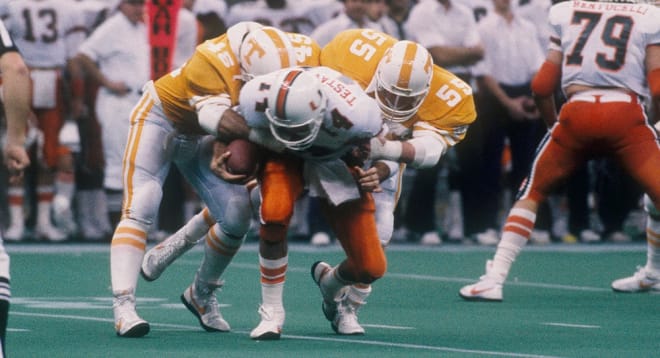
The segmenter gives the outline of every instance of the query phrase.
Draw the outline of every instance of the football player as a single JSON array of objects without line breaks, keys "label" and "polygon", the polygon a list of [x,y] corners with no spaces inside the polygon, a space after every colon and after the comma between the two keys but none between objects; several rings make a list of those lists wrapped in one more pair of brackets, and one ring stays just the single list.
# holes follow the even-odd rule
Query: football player
[{"label": "football player", "polygon": [[[398,41],[388,35],[369,29],[356,29],[341,32],[321,50],[321,64],[334,69],[358,82],[366,92],[375,98],[390,130],[386,135],[373,138],[370,143],[372,166],[378,174],[382,191],[374,193],[379,236],[383,247],[389,243],[393,229],[394,211],[401,186],[402,173],[406,165],[418,168],[430,167],[436,164],[449,147],[463,140],[469,125],[476,119],[476,114],[471,87],[455,75],[434,64],[428,51],[418,44],[410,41]],[[350,270],[345,261],[333,267],[323,262],[316,262],[312,268],[313,279],[320,287],[324,300],[324,314],[338,334],[363,334],[364,330],[357,320],[357,312],[371,293],[371,285],[357,284],[349,278]]]},{"label": "football player", "polygon": [[[604,2],[571,1],[555,5],[550,9],[551,44],[545,61],[532,82],[532,88],[543,117],[550,130],[540,145],[528,177],[522,184],[516,201],[508,214],[494,258],[486,262],[486,273],[476,283],[460,288],[459,295],[467,300],[501,301],[503,297],[503,286],[512,265],[534,228],[538,207],[556,185],[591,158],[604,155],[617,159],[647,193],[645,208],[648,214],[647,227],[647,264],[630,277],[612,282],[612,290],[626,292],[642,292],[660,289],[660,186],[657,179],[660,174],[660,150],[657,131],[652,127],[644,109],[643,102],[650,97],[657,119],[660,102],[660,22],[660,9],[648,4],[629,4],[613,6]],[[568,100],[557,117],[554,101],[554,89],[560,85]]]},{"label": "football player", "polygon": [[[262,292],[262,303],[259,309],[261,321],[249,336],[254,339],[279,339],[285,318],[282,295],[288,261],[286,236],[296,201],[307,187],[310,196],[319,198],[326,218],[333,227],[348,257],[354,275],[348,278],[357,282],[371,283],[381,277],[386,269],[385,256],[379,243],[375,220],[373,199],[369,191],[378,189],[377,185],[368,190],[360,192],[354,176],[377,178],[373,169],[368,175],[361,168],[361,161],[367,158],[360,152],[382,128],[382,122],[377,104],[363,92],[357,84],[336,71],[323,67],[315,67],[304,71],[298,69],[281,71],[256,78],[245,86],[240,95],[240,108],[252,128],[269,128],[272,135],[289,150],[282,154],[270,152],[258,177],[261,201],[259,209],[260,225],[260,245],[259,256]],[[324,104],[319,106],[316,96],[322,96]]]},{"label": "football player", "polygon": [[230,109],[237,104],[240,90],[246,80],[252,76],[296,65],[296,54],[287,35],[279,30],[254,23],[240,23],[228,29],[226,34],[207,41],[198,46],[190,59],[181,67],[155,81],[148,82],[143,88],[143,95],[131,113],[129,135],[124,157],[124,199],[121,219],[113,235],[110,252],[114,319],[117,334],[122,337],[141,337],[149,332],[149,324],[137,315],[135,307],[135,291],[146,244],[147,233],[157,214],[162,195],[162,186],[171,164],[177,165],[183,175],[201,197],[220,226],[214,233],[214,242],[206,242],[204,259],[192,283],[182,295],[183,302],[199,319],[201,325],[207,330],[228,331],[229,326],[220,314],[214,291],[221,285],[220,276],[240,245],[248,229],[249,221],[233,219],[250,217],[249,197],[246,186],[232,184],[217,178],[209,168],[210,151],[203,150],[213,137],[228,141],[234,138],[254,135],[241,116]]}]

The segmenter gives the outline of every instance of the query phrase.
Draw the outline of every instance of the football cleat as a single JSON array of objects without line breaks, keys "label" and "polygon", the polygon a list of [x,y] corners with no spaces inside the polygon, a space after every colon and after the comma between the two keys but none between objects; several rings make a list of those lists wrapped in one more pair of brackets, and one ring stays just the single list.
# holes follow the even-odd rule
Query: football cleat
[{"label": "football cleat", "polygon": [[654,291],[660,291],[660,273],[654,273],[644,267],[639,267],[633,276],[620,279],[613,281],[611,285],[612,289],[616,292],[623,292],[630,293]]},{"label": "football cleat", "polygon": [[12,223],[12,224],[5,232],[3,236],[4,241],[8,241],[15,242],[23,240],[24,234],[24,226],[21,224],[16,224]]},{"label": "football cleat", "polygon": [[196,245],[195,244],[186,240],[182,230],[180,230],[146,252],[142,262],[141,270],[141,274],[146,281],[153,281],[159,278],[166,268],[179,257]]},{"label": "football cleat", "polygon": [[346,293],[343,296],[336,305],[336,313],[334,318],[331,322],[331,327],[337,334],[344,335],[363,335],[365,332],[364,328],[358,323],[357,312],[362,305],[362,303],[352,302]]},{"label": "football cleat", "polygon": [[280,339],[283,325],[285,321],[285,312],[282,306],[261,305],[258,310],[259,315],[261,316],[261,320],[257,327],[252,330],[250,334],[250,337],[255,340],[276,340]]},{"label": "football cleat", "polygon": [[118,295],[113,298],[113,313],[114,317],[116,334],[121,337],[134,338],[141,337],[149,333],[150,327],[148,323],[137,315],[135,308],[135,296],[132,294],[128,294],[124,295]]},{"label": "football cleat", "polygon": [[206,331],[211,332],[217,331],[222,332],[226,332],[230,331],[230,326],[224,319],[220,312],[218,303],[215,294],[215,289],[220,288],[223,284],[208,284],[201,290],[197,288],[195,282],[188,287],[180,297],[182,302],[188,309],[192,313],[198,318],[200,324]]},{"label": "football cleat", "polygon": [[479,281],[473,284],[465,286],[459,290],[459,295],[464,299],[470,301],[494,301],[498,302],[503,300],[503,296],[502,290],[503,286],[502,280],[496,278],[488,272],[491,271],[492,261],[488,260],[486,264],[486,274],[480,277]]},{"label": "football cleat", "polygon": [[329,273],[332,268],[329,264],[321,261],[317,261],[312,265],[311,270],[311,275],[314,281],[317,285],[321,291],[323,297],[322,310],[327,320],[332,322],[336,316],[337,310],[337,303],[334,298],[326,295],[320,283],[322,277],[327,273]]},{"label": "football cleat", "polygon": [[48,241],[53,242],[60,242],[64,241],[68,239],[68,235],[55,227],[49,224],[47,225],[38,225],[35,230],[37,236]]}]

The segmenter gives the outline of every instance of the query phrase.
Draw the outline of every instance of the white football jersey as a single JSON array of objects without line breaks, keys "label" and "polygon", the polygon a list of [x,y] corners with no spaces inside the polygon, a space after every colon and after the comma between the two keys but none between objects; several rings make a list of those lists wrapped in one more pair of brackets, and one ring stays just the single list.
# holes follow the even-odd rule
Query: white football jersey
[{"label": "white football jersey", "polygon": [[[318,135],[311,146],[303,151],[290,151],[295,154],[309,160],[332,160],[340,157],[349,151],[356,142],[362,139],[368,139],[378,134],[383,124],[380,110],[375,101],[364,92],[358,84],[338,72],[326,67],[313,67],[305,69],[315,75],[320,81],[324,92],[327,98],[327,106],[320,131]],[[240,93],[239,106],[239,111],[244,117],[251,128],[260,128],[268,131],[269,121],[264,112],[269,86],[275,86],[274,82],[279,71],[264,75],[256,77],[245,84]]]},{"label": "white football jersey", "polygon": [[21,1],[11,1],[8,5],[8,15],[5,24],[16,42],[28,66],[33,67],[53,68],[63,66],[69,58],[75,55],[77,46],[85,35],[84,19],[81,12],[74,1],[69,0],[25,0]]},{"label": "white football jersey", "polygon": [[648,95],[645,67],[645,50],[648,45],[660,43],[660,10],[653,5],[641,4],[631,4],[599,3],[583,1],[570,1],[557,4],[551,8],[549,18],[551,30],[551,48],[562,52],[564,56],[562,67],[562,89],[572,84],[577,84],[598,87],[612,87],[627,88],[644,97]]}]

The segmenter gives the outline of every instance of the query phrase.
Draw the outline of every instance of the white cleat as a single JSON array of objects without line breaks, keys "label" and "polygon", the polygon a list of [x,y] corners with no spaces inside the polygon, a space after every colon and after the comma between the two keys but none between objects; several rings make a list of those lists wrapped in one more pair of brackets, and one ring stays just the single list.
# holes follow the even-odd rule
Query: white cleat
[{"label": "white cleat", "polygon": [[24,237],[24,226],[22,225],[11,225],[4,234],[3,237],[4,240],[7,241],[15,242],[22,241]]},{"label": "white cleat", "polygon": [[146,281],[153,281],[159,278],[166,268],[179,257],[196,245],[196,243],[192,243],[186,240],[181,230],[177,232],[154,247],[146,252],[142,262],[141,270],[141,274]]},{"label": "white cleat", "polygon": [[487,229],[486,231],[479,233],[475,235],[475,239],[479,245],[488,246],[494,246],[498,244],[499,242],[498,232],[494,229]]},{"label": "white cleat", "polygon": [[260,305],[258,312],[261,317],[261,320],[258,326],[251,331],[250,335],[251,339],[258,340],[276,340],[280,339],[283,325],[285,321],[285,312],[282,306]]},{"label": "white cleat", "polygon": [[350,300],[347,294],[344,294],[337,304],[337,313],[331,323],[332,328],[337,334],[344,335],[363,335],[365,332],[364,328],[358,323],[357,312],[362,305],[362,303],[357,303]]},{"label": "white cleat", "polygon": [[503,298],[503,285],[502,280],[496,278],[489,274],[490,269],[492,265],[492,261],[488,260],[486,264],[486,274],[480,277],[479,281],[473,284],[465,286],[459,290],[459,295],[464,299],[470,301],[489,301],[500,302]]},{"label": "white cleat", "polygon": [[35,231],[37,237],[42,238],[48,241],[53,242],[60,242],[64,241],[68,239],[68,235],[55,227],[51,225],[41,225],[36,227]]},{"label": "white cleat", "polygon": [[116,334],[121,337],[134,338],[145,336],[149,332],[150,328],[149,323],[138,316],[135,309],[135,296],[132,294],[126,294],[113,297],[113,313],[114,317]]},{"label": "white cleat", "polygon": [[620,279],[613,281],[611,285],[612,289],[616,292],[635,293],[639,292],[660,291],[660,273],[654,273],[644,267],[638,267],[638,269],[633,276]]},{"label": "white cleat", "polygon": [[198,319],[200,324],[206,331],[211,332],[217,331],[222,332],[226,332],[230,331],[230,326],[224,319],[219,310],[219,306],[215,294],[215,289],[220,288],[222,284],[214,285],[210,284],[199,292],[194,283],[184,291],[180,298],[182,302]]},{"label": "white cleat", "polygon": [[442,240],[439,235],[436,231],[431,231],[423,234],[420,240],[420,244],[422,245],[429,246],[437,246],[442,244]]},{"label": "white cleat", "polygon": [[311,245],[316,246],[326,246],[331,244],[332,240],[329,234],[325,232],[317,232],[311,237],[310,241]]}]

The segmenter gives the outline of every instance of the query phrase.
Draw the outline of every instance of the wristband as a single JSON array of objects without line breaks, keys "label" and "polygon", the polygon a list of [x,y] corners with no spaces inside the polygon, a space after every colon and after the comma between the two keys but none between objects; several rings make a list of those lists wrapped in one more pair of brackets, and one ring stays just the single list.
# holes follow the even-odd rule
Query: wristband
[{"label": "wristband", "polygon": [[381,159],[391,160],[395,161],[399,161],[402,151],[402,143],[399,141],[395,141],[385,140],[384,143],[377,137],[373,137],[370,142],[370,159],[374,160]]}]

